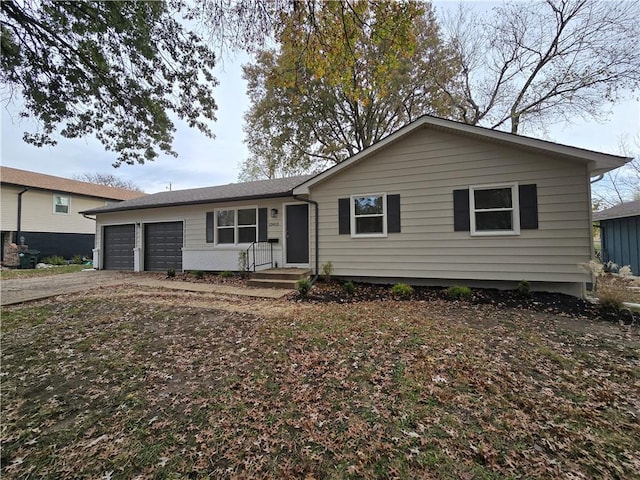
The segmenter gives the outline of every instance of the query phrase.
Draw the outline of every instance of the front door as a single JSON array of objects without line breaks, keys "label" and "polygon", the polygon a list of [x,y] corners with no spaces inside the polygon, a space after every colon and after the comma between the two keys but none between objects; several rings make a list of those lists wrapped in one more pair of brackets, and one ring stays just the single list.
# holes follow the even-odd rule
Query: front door
[{"label": "front door", "polygon": [[297,204],[295,205],[286,205],[286,264],[309,264],[309,216],[307,204]]}]

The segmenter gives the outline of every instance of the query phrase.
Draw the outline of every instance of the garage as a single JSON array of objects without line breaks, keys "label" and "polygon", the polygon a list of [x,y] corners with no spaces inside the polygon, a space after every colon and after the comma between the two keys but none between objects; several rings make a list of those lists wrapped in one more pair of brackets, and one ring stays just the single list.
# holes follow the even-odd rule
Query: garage
[{"label": "garage", "polygon": [[183,222],[162,222],[145,224],[144,229],[144,271],[166,271],[171,268],[177,271],[182,271],[183,224]]},{"label": "garage", "polygon": [[107,270],[123,270],[130,271],[134,270],[135,225],[131,224],[121,225],[105,226],[103,232],[103,249],[104,253],[103,264],[103,268]]}]

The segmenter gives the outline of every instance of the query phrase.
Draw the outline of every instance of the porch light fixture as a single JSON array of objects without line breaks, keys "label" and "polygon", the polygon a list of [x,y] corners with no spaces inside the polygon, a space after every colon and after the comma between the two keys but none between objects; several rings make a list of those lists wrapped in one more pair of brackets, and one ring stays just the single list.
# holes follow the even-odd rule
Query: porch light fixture
[{"label": "porch light fixture", "polygon": [[278,209],[276,208],[272,208],[271,211],[271,218],[277,218],[278,214]]}]

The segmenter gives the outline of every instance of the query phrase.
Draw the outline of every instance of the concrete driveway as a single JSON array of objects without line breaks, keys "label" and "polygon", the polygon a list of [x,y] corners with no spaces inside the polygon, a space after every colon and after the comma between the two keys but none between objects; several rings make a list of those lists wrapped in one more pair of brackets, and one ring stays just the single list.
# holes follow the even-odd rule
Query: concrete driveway
[{"label": "concrete driveway", "polygon": [[39,277],[14,279],[8,279],[0,281],[0,302],[2,306],[46,298],[58,295],[80,292],[98,287],[127,283],[127,273],[108,271],[96,271],[92,270],[73,273]]},{"label": "concrete driveway", "polygon": [[211,293],[227,295],[235,295],[264,298],[280,298],[288,294],[292,290],[280,289],[193,283],[187,282],[163,280],[143,274],[137,274],[124,272],[87,270],[80,272],[48,276],[5,280],[0,281],[0,305],[5,306],[42,299],[64,294],[77,293],[99,287],[125,284],[158,288],[164,288],[192,292]]}]

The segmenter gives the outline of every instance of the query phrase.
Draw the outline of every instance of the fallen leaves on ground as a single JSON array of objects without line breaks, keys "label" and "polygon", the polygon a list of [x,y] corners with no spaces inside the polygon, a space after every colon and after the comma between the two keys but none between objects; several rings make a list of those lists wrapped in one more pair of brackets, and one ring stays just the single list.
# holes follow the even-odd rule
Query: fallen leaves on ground
[{"label": "fallen leaves on ground", "polygon": [[637,328],[525,310],[435,300],[403,302],[388,300],[350,304],[293,304],[282,301],[246,299],[124,287],[5,309],[3,313],[2,359],[2,475],[7,478],[466,478],[633,478],[640,469],[640,337]]}]

